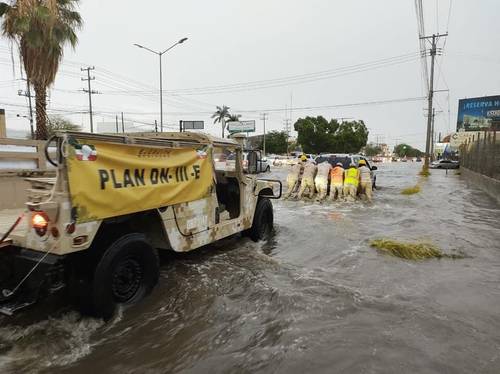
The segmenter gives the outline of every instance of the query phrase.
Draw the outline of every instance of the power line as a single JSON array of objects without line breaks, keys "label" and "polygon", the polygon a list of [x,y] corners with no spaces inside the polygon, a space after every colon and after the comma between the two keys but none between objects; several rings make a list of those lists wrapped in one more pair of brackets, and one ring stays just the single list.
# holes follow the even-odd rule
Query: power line
[{"label": "power line", "polygon": [[[419,53],[415,52],[406,54],[349,66],[312,73],[297,75],[271,79],[213,86],[198,87],[174,90],[164,91],[165,94],[174,95],[191,95],[214,94],[226,93],[278,87],[294,84],[300,84],[339,77],[380,68],[414,61],[419,57]],[[151,95],[156,94],[156,91],[150,90],[133,91],[135,93],[147,94]],[[126,92],[120,91],[107,91],[106,94],[123,94]]]}]

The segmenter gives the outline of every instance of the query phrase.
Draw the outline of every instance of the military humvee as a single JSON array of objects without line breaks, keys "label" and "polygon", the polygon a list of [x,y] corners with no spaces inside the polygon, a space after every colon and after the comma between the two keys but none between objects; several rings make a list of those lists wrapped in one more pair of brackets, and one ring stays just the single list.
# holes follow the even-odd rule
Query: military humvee
[{"label": "military humvee", "polygon": [[[273,208],[270,200],[281,197],[282,186],[279,181],[258,179],[252,172],[258,172],[258,154],[249,155],[249,174],[242,171],[242,146],[233,139],[220,139],[196,133],[157,133],[118,135],[103,135],[74,132],[61,132],[47,142],[46,157],[56,168],[56,178],[31,178],[31,194],[23,218],[12,217],[12,225],[0,241],[0,312],[10,315],[61,289],[85,313],[106,318],[110,318],[118,304],[133,304],[144,298],[159,281],[159,251],[187,252],[240,232],[248,235],[255,241],[265,239],[273,230]],[[50,158],[48,146],[55,143],[57,156]]]}]

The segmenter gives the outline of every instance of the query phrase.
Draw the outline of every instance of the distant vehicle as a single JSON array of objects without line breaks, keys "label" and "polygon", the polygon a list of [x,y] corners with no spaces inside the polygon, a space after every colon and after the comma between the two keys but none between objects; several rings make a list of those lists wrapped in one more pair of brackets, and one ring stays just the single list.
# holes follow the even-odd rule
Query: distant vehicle
[{"label": "distant vehicle", "polygon": [[416,160],[416,162],[422,162],[422,159],[419,157],[417,157]]},{"label": "distant vehicle", "polygon": [[[270,172],[270,166],[266,157],[261,157],[263,158],[257,159],[257,171],[258,173],[263,172]],[[249,152],[244,151],[242,155],[242,162],[243,170],[248,173],[248,161],[249,163],[248,156]]]},{"label": "distant vehicle", "polygon": [[376,189],[376,174],[373,172],[378,169],[377,166],[372,166],[369,161],[365,156],[354,154],[356,155],[344,154],[321,154],[315,158],[315,162],[318,164],[327,161],[334,167],[338,162],[342,163],[344,169],[347,169],[352,162],[357,166],[360,160],[365,160],[367,167],[371,170],[372,188]]},{"label": "distant vehicle", "polygon": [[459,167],[459,162],[457,161],[449,160],[441,159],[443,160],[438,160],[431,163],[429,167],[433,169],[458,169]]}]

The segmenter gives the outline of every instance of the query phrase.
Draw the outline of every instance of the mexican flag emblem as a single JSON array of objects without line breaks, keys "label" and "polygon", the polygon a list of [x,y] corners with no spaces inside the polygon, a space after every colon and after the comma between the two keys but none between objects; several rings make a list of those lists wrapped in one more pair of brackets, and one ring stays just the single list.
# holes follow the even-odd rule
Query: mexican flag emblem
[{"label": "mexican flag emblem", "polygon": [[94,145],[86,144],[77,144],[76,146],[75,144],[75,149],[76,159],[80,161],[95,161],[97,158],[97,152]]}]

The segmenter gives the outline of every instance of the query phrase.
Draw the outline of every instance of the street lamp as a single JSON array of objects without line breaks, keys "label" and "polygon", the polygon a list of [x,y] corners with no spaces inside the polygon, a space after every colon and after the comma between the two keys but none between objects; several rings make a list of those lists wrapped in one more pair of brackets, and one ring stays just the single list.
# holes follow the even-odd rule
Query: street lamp
[{"label": "street lamp", "polygon": [[134,43],[134,45],[142,49],[144,49],[155,54],[159,56],[159,69],[160,89],[160,131],[163,132],[163,107],[162,98],[163,94],[162,93],[162,55],[172,49],[179,44],[181,44],[187,40],[189,38],[185,37],[184,37],[172,45],[168,48],[161,52],[152,50],[152,49],[146,47],[136,43]]}]

